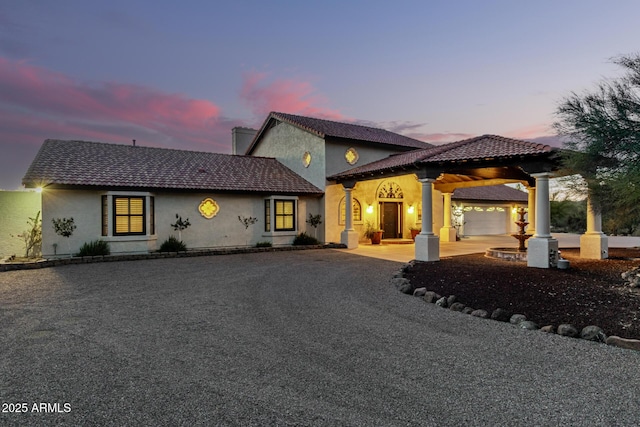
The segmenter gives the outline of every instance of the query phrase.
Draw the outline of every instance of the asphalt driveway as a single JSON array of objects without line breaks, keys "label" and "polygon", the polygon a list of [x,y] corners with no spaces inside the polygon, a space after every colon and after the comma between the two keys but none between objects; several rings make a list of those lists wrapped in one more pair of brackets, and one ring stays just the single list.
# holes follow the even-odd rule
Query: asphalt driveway
[{"label": "asphalt driveway", "polygon": [[[637,425],[640,414],[640,353],[537,332],[519,330],[507,325],[444,310],[397,292],[387,281],[402,264],[330,250],[299,251],[91,264],[0,273],[0,402],[0,425],[382,425]],[[17,408],[29,408],[25,413],[6,413]]]}]

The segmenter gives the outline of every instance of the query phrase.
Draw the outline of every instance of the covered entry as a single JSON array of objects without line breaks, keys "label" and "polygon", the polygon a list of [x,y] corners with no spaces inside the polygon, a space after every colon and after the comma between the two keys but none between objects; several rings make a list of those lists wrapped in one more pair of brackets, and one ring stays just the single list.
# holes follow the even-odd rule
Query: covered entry
[{"label": "covered entry", "polygon": [[[483,136],[395,155],[330,176],[328,180],[343,184],[348,195],[356,182],[412,174],[417,177],[421,187],[422,221],[422,230],[415,240],[416,261],[439,261],[439,238],[429,224],[433,224],[434,197],[440,194],[444,195],[445,223],[442,230],[450,230],[450,197],[456,188],[473,187],[510,183],[521,183],[528,188],[535,188],[535,234],[529,241],[528,266],[546,268],[553,266],[558,258],[558,243],[550,234],[549,179],[559,167],[559,150],[547,145],[533,143],[492,135]],[[340,240],[350,243],[354,230],[345,228]]]}]

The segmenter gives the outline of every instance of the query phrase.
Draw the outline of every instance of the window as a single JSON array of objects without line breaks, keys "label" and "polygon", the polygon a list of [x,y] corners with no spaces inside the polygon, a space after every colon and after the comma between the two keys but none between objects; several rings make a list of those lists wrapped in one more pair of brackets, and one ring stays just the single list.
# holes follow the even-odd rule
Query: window
[{"label": "window", "polygon": [[145,197],[125,197],[113,196],[113,205],[114,225],[113,232],[114,236],[121,235],[143,235],[146,233],[145,220]]},{"label": "window", "polygon": [[[361,203],[356,198],[352,198],[352,219],[354,223],[362,222],[362,216]],[[340,203],[340,211],[339,224],[346,224],[346,219],[345,198],[343,198]]]},{"label": "window", "polygon": [[265,231],[267,232],[271,231],[271,200],[268,199],[264,201],[265,203]]},{"label": "window", "polygon": [[108,196],[104,195],[102,197],[102,236],[108,236],[108,214],[109,216],[108,209]]},{"label": "window", "polygon": [[295,230],[295,200],[274,200],[275,204],[275,231],[291,231]]}]

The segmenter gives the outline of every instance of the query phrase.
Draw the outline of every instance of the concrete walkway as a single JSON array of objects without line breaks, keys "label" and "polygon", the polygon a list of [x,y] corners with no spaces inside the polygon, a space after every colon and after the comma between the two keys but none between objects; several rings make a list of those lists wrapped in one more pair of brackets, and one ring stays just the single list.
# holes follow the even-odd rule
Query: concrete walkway
[{"label": "concrete walkway", "polygon": [[[440,258],[476,253],[484,253],[487,248],[494,247],[517,247],[517,241],[509,235],[490,235],[486,236],[474,236],[466,237],[458,242],[440,242]],[[395,261],[404,263],[415,259],[415,253],[414,244],[389,244],[373,245],[366,243],[360,244],[358,248],[349,250],[344,249],[343,251],[351,254]],[[609,247],[640,247],[640,237],[609,236]],[[559,248],[579,248],[580,234],[557,233],[552,236],[559,240]]]}]

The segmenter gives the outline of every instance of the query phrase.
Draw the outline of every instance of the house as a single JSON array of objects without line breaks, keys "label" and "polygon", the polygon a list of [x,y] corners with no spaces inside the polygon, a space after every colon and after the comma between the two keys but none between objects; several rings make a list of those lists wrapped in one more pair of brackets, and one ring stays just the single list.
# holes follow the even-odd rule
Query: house
[{"label": "house", "polygon": [[[307,232],[326,242],[340,242],[355,248],[363,239],[362,234],[367,223],[383,229],[385,239],[408,238],[412,227],[423,230],[416,240],[416,259],[438,260],[438,241],[455,241],[456,232],[452,209],[460,206],[467,217],[464,225],[468,233],[484,229],[499,233],[509,232],[509,216],[513,207],[524,202],[524,193],[507,197],[481,198],[478,190],[486,185],[504,192],[511,191],[494,186],[509,183],[523,183],[529,190],[527,203],[532,224],[537,211],[542,211],[542,226],[546,229],[544,218],[548,216],[548,179],[557,168],[557,150],[545,145],[489,135],[437,146],[381,129],[308,117],[272,112],[257,131],[241,128],[233,131],[234,154],[229,155],[93,142],[46,140],[22,180],[26,187],[42,187],[43,231],[43,255],[59,255],[64,249],[63,238],[56,235],[51,225],[53,218],[73,217],[78,229],[65,243],[73,253],[85,242],[100,238],[109,241],[113,253],[153,251],[172,234],[176,215],[190,219],[191,227],[183,232],[182,238],[190,248],[254,245],[262,240],[277,245],[290,245],[297,233]],[[550,234],[543,231],[538,238],[531,238],[529,247],[539,245],[541,264],[549,262],[549,251],[555,247]],[[321,215],[323,222],[315,231],[305,221],[309,215]],[[257,223],[245,227],[242,218],[253,218]],[[475,190],[475,198],[464,197]],[[480,228],[474,224],[478,221],[485,222]],[[475,209],[465,212],[467,205]]]}]

